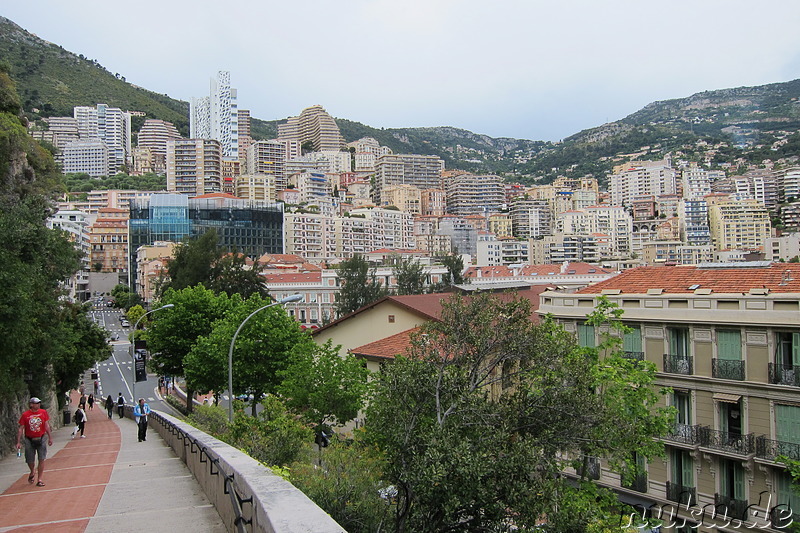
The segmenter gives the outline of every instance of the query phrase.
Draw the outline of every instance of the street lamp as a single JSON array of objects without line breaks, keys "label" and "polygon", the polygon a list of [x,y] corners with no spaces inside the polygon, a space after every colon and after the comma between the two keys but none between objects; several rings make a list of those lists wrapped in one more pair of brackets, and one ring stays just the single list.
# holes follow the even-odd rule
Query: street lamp
[{"label": "street lamp", "polygon": [[233,374],[232,369],[234,344],[239,333],[249,319],[259,312],[273,306],[296,302],[303,300],[303,294],[295,294],[286,297],[257,309],[244,319],[236,331],[232,339],[229,350],[228,363],[228,392],[229,396],[228,407],[228,412],[229,424],[233,419]]},{"label": "street lamp", "polygon": [[135,334],[137,330],[139,322],[146,316],[151,313],[165,309],[174,307],[174,304],[167,304],[149,311],[143,314],[135,323],[130,341],[130,353],[132,361],[133,378],[132,385],[133,402],[136,403],[136,396],[135,392],[136,382],[136,367],[134,355],[134,350]]}]

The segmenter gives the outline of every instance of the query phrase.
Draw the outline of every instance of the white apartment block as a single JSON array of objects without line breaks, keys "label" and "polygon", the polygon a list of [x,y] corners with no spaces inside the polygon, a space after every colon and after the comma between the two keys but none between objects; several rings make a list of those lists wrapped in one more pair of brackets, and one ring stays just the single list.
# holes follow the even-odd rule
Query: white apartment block
[{"label": "white apartment block", "polygon": [[72,117],[51,117],[43,119],[48,125],[48,130],[33,129],[34,123],[29,124],[30,134],[35,140],[48,142],[58,150],[54,157],[57,163],[63,164],[63,153],[66,145],[79,139],[78,128],[77,121]]},{"label": "white apartment block", "polygon": [[505,203],[505,191],[503,178],[496,175],[475,175],[468,173],[462,173],[442,179],[446,193],[448,213],[463,216],[476,214],[485,216],[489,213],[497,211],[502,208]]},{"label": "white apartment block", "polygon": [[763,250],[767,239],[771,237],[771,224],[768,211],[761,202],[751,199],[745,200],[732,200],[719,202],[709,206],[709,221],[712,243],[717,251],[730,250]]},{"label": "white apartment block", "polygon": [[496,266],[501,265],[508,266],[518,264],[525,264],[531,262],[530,248],[531,241],[527,240],[507,239],[498,239],[494,238],[482,239],[479,237],[477,243],[476,266]]},{"label": "white apartment block", "polygon": [[230,80],[230,71],[218,71],[216,79],[210,79],[210,93],[208,97],[190,98],[190,138],[195,139],[213,139],[220,142],[222,158],[238,159],[238,130],[239,126],[238,113],[237,90],[231,87]]},{"label": "white apartment block", "polygon": [[687,200],[701,200],[706,195],[711,193],[711,185],[715,178],[715,174],[693,163],[683,170],[681,174],[683,193],[683,198]]},{"label": "white apartment block", "polygon": [[111,168],[110,163],[109,151],[104,141],[97,139],[86,139],[69,142],[63,149],[63,171],[65,174],[76,173],[85,173],[94,178],[110,175],[109,169]]},{"label": "white apartment block", "polygon": [[275,176],[268,174],[248,174],[234,178],[234,195],[240,198],[253,200],[266,201],[273,204],[277,199],[275,183]]},{"label": "white apartment block", "polygon": [[662,161],[635,161],[617,169],[618,171],[610,176],[609,183],[609,191],[611,195],[611,203],[616,206],[629,206],[633,200],[639,197],[649,195],[657,196],[667,194],[677,194],[677,181],[676,172],[671,166],[670,161],[664,160]]},{"label": "white apartment block", "polygon": [[800,166],[794,166],[778,172],[778,178],[782,194],[781,198],[786,202],[790,202],[800,200]]},{"label": "white apartment block", "polygon": [[131,200],[147,200],[156,191],[120,190],[93,190],[86,193],[87,198],[84,200],[76,200],[62,201],[58,203],[59,210],[78,210],[90,215],[98,215],[100,209],[111,208],[129,210]]},{"label": "white apartment block", "polygon": [[387,154],[379,157],[376,163],[375,178],[375,188],[372,192],[375,203],[379,205],[384,205],[383,191],[387,186],[405,184],[415,186],[423,190],[428,189],[441,189],[441,174],[444,169],[444,163],[439,157],[413,154]]},{"label": "white apartment block", "polygon": [[75,106],[73,112],[78,128],[78,132],[80,140],[98,139],[104,142],[108,150],[108,169],[104,175],[113,175],[128,165],[131,152],[131,130],[130,113],[98,103],[96,107],[84,106]]},{"label": "white apartment block", "polygon": [[553,218],[551,208],[546,201],[540,200],[515,200],[511,207],[511,219],[514,236],[522,238],[538,238],[552,234]]},{"label": "white apartment block", "polygon": [[375,223],[382,229],[383,235],[383,244],[374,247],[375,249],[380,248],[411,249],[415,247],[413,217],[410,213],[400,211],[378,208],[360,208],[350,211],[351,216],[359,216],[363,215],[366,219]]},{"label": "white apartment block", "polygon": [[289,186],[294,189],[298,190],[300,194],[300,203],[313,203],[322,198],[329,198],[332,192],[332,185],[326,174],[319,172],[304,172],[295,174],[289,176]]},{"label": "white apartment block", "polygon": [[564,235],[605,236],[608,240],[608,252],[615,257],[628,257],[631,252],[632,218],[622,206],[595,206],[582,210],[576,210],[560,213],[556,216],[555,223],[556,232]]},{"label": "white apartment block", "polygon": [[296,141],[301,145],[309,143],[314,151],[340,151],[344,144],[344,140],[334,119],[319,104],[303,110],[298,117],[290,117],[285,124],[278,124],[278,139]]},{"label": "white apartment block", "polygon": [[181,139],[168,141],[167,148],[167,191],[192,196],[220,192],[222,188],[222,153],[221,144],[214,139]]},{"label": "white apartment block", "polygon": [[800,233],[791,233],[776,237],[770,238],[766,240],[764,249],[765,255],[765,260],[774,262],[783,261],[788,261],[796,257],[800,256]]},{"label": "white apartment block", "polygon": [[246,162],[247,160],[246,171],[249,175],[263,174],[272,175],[274,179],[274,185],[277,190],[281,190],[288,187],[286,170],[287,150],[287,143],[272,140],[266,141],[253,141],[248,148]]}]

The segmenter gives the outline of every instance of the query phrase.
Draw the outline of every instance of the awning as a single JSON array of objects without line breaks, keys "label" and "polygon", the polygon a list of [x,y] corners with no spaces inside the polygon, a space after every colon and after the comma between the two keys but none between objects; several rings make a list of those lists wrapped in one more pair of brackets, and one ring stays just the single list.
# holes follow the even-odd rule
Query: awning
[{"label": "awning", "polygon": [[732,403],[738,403],[742,396],[739,395],[723,393],[713,393],[713,400],[718,401]]}]

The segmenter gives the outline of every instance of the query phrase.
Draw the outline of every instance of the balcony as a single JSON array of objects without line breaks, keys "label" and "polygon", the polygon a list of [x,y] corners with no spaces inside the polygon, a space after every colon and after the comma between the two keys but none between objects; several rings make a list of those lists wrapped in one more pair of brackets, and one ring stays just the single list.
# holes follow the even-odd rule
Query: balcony
[{"label": "balcony", "polygon": [[777,363],[769,363],[768,367],[769,371],[769,382],[772,384],[779,384],[800,387],[800,366],[779,364]]},{"label": "balcony", "polygon": [[597,480],[600,478],[601,470],[599,458],[590,456],[584,456],[581,460],[580,465],[576,469],[577,474],[582,477],[593,480]]},{"label": "balcony", "polygon": [[716,359],[712,359],[712,376],[715,378],[727,379],[743,381],[745,378],[745,362],[740,360],[734,360]]},{"label": "balcony", "polygon": [[697,504],[696,488],[692,486],[686,486],[674,483],[668,481],[666,484],[666,499],[683,505],[692,506]]},{"label": "balcony", "polygon": [[672,430],[663,438],[692,446],[701,444],[701,432],[703,428],[698,425],[689,425],[680,423],[676,423]]},{"label": "balcony", "polygon": [[685,356],[665,354],[663,360],[664,373],[683,374],[689,375],[693,374],[693,359],[689,356]]},{"label": "balcony", "polygon": [[778,505],[771,508],[769,513],[770,517],[771,528],[784,531],[791,529],[789,529],[793,523],[800,523],[800,515],[792,513],[792,510],[785,505]]},{"label": "balcony", "polygon": [[639,492],[646,493],[648,489],[648,479],[646,473],[642,473],[637,475],[632,479],[630,483],[626,483],[622,484],[623,487],[632,490]]},{"label": "balcony", "polygon": [[755,453],[757,457],[764,459],[775,461],[777,457],[784,456],[791,459],[800,460],[800,444],[768,439],[763,435],[756,438],[755,443]]},{"label": "balcony", "polygon": [[727,519],[740,520],[744,521],[747,519],[748,509],[748,502],[745,500],[740,500],[719,494],[715,494],[715,506],[716,514]]},{"label": "balcony", "polygon": [[755,453],[755,439],[752,433],[743,435],[738,433],[726,432],[704,427],[701,431],[701,445],[713,449],[741,455],[749,455]]},{"label": "balcony", "polygon": [[622,357],[633,361],[644,361],[644,352],[630,351],[622,351]]}]

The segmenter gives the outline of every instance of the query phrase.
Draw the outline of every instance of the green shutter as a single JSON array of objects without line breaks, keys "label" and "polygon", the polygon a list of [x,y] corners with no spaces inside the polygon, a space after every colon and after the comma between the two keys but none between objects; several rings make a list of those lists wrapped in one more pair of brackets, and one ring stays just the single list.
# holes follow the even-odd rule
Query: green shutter
[{"label": "green shutter", "polygon": [[796,366],[800,365],[800,333],[792,333],[792,364]]},{"label": "green shutter", "polygon": [[691,403],[689,394],[682,392],[675,392],[673,395],[673,404],[677,411],[677,422],[682,424],[691,425]]},{"label": "green shutter", "polygon": [[800,444],[800,407],[779,404],[775,406],[777,423],[777,440],[790,443]]},{"label": "green shutter", "polygon": [[585,324],[578,324],[578,342],[581,347],[595,347],[595,341],[594,326]]},{"label": "green shutter", "polygon": [[792,484],[792,480],[789,474],[785,471],[777,471],[778,499],[777,505],[782,505],[781,510],[785,509],[784,505],[795,512],[796,509],[800,509],[800,495],[797,494],[793,488]]},{"label": "green shutter", "polygon": [[694,487],[693,461],[689,453],[685,451],[681,451],[682,459],[682,485],[686,487]]},{"label": "green shutter", "polygon": [[744,501],[745,497],[744,472],[740,462],[734,462],[733,470],[734,478],[734,491],[733,498],[737,500]]},{"label": "green shutter", "polygon": [[729,411],[731,404],[723,401],[718,402],[719,408],[720,430],[724,433],[728,433],[728,423]]},{"label": "green shutter", "polygon": [[625,333],[623,340],[623,351],[630,352],[642,352],[642,344],[641,331],[639,327],[634,327],[631,332]]},{"label": "green shutter", "polygon": [[732,330],[721,330],[717,332],[717,354],[719,359],[726,360],[741,360],[741,335],[740,331]]},{"label": "green shutter", "polygon": [[728,460],[720,458],[719,461],[719,478],[720,494],[730,497],[729,490],[729,483]]}]

